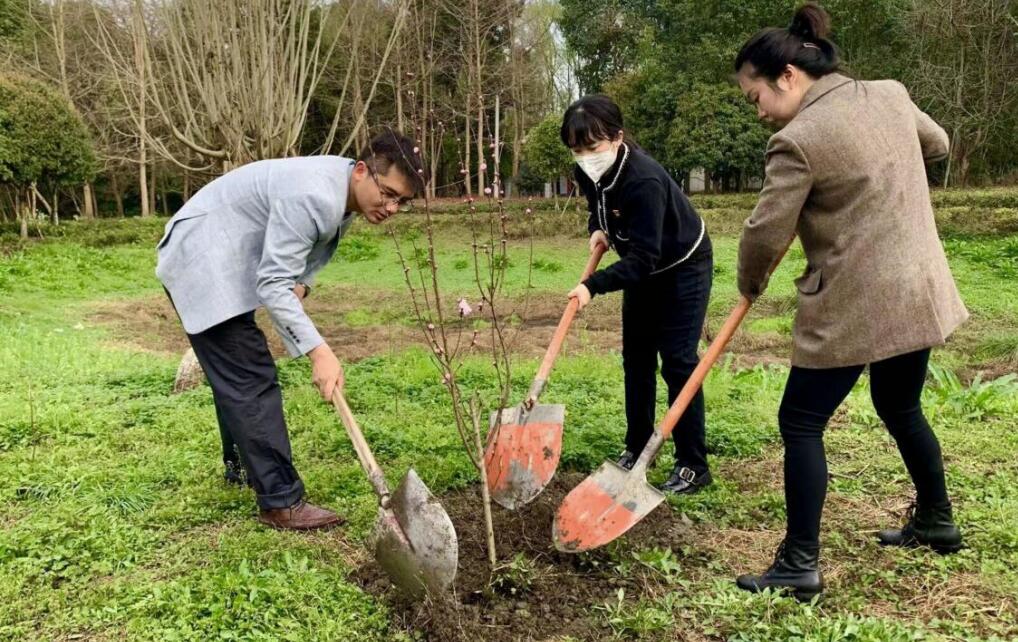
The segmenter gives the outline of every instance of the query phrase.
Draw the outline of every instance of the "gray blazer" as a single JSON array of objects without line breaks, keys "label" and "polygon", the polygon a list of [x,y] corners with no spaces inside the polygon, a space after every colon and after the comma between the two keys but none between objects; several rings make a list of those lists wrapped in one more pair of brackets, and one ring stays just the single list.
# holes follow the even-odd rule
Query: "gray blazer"
[{"label": "gray blazer", "polygon": [[198,192],[171,218],[157,247],[158,261],[155,273],[170,294],[187,333],[196,334],[233,317],[265,305],[274,326],[291,356],[303,355],[324,341],[292,290],[298,282],[312,286],[315,274],[330,260],[354,216],[346,211],[347,193],[354,160],[335,156],[317,156],[267,160],[246,164],[210,182]]}]

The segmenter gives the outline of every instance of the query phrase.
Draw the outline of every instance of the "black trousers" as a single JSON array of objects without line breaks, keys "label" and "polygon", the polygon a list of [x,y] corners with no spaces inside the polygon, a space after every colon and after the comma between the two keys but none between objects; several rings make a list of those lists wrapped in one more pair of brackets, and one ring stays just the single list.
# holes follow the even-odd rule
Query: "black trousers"
[{"label": "black trousers", "polygon": [[[779,425],[785,449],[784,477],[787,512],[787,538],[792,543],[807,547],[818,545],[821,515],[827,489],[828,473],[823,442],[824,428],[837,408],[847,396],[863,371],[864,365],[829,369],[808,369],[793,367],[789,375],[779,413]],[[917,491],[917,501],[922,507],[948,502],[940,445],[921,410],[920,399],[926,376],[930,350],[925,349],[870,364],[871,396],[875,409],[894,439]]]},{"label": "black trousers", "polygon": [[[713,279],[713,255],[710,240],[705,236],[696,252],[683,263],[658,275],[654,275],[638,286],[624,290],[622,311],[623,357],[627,425],[626,450],[639,454],[654,431],[655,423],[656,387],[659,354],[661,359],[661,374],[668,387],[668,401],[672,403],[698,363],[698,343],[702,333]],[[700,475],[708,470],[706,455],[704,398],[701,389],[680,419],[673,433],[676,464],[688,467]]]},{"label": "black trousers", "polygon": [[223,459],[226,466],[242,464],[256,493],[259,506],[264,509],[284,508],[291,506],[303,497],[305,487],[292,463],[291,449],[284,417],[281,391],[275,366],[264,334],[255,323],[253,311],[230,319],[200,333],[187,335],[211,386],[223,445]]}]

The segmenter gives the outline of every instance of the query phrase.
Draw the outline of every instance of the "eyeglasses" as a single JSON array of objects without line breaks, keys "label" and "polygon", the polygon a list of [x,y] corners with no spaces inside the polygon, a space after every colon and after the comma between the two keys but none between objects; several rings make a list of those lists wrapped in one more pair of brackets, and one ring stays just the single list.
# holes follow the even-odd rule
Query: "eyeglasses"
[{"label": "eyeglasses", "polygon": [[369,172],[378,189],[383,201],[383,206],[395,205],[398,211],[403,213],[411,211],[413,207],[412,197],[403,196],[393,189],[386,186],[382,185],[377,176],[376,172],[369,167]]}]

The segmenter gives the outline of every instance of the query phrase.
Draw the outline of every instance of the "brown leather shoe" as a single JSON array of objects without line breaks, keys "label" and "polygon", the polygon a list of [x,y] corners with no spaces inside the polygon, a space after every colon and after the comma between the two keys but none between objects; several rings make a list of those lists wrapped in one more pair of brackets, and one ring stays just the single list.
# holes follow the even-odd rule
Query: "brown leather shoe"
[{"label": "brown leather shoe", "polygon": [[333,512],[308,503],[302,499],[289,508],[273,509],[262,509],[257,519],[261,523],[280,530],[312,530],[332,528],[346,522],[343,518]]}]

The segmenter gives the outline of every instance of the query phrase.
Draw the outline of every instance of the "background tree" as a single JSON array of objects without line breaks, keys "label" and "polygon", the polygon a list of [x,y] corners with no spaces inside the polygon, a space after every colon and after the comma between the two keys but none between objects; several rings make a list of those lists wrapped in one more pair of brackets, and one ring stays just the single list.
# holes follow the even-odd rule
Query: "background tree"
[{"label": "background tree", "polygon": [[645,18],[647,8],[642,0],[560,0],[562,11],[560,22],[565,41],[579,59],[577,74],[580,93],[584,94],[600,92],[611,79],[637,65],[637,45],[649,26]]},{"label": "background tree", "polygon": [[55,187],[65,187],[91,180],[95,170],[95,157],[86,127],[80,117],[60,92],[28,77],[8,73],[0,75],[0,183],[13,197],[21,223],[21,237],[26,238],[29,219],[35,215],[35,206],[44,192]]},{"label": "background tree", "polygon": [[[561,176],[570,174],[574,163],[571,152],[562,142],[560,137],[561,115],[552,113],[528,131],[524,151],[524,156],[527,172],[541,179],[543,183],[552,183],[557,181]],[[553,189],[553,193],[557,196],[557,191]]]},{"label": "background tree", "polygon": [[[291,155],[296,149],[305,121],[309,103],[336,41],[323,43],[323,29],[315,29],[317,5],[310,0],[266,0],[254,3],[243,0],[185,0],[155,3],[148,12],[139,0],[131,0],[135,51],[130,53],[117,49],[109,38],[104,41],[122,88],[138,81],[137,64],[144,66],[144,77],[136,100],[129,100],[140,135],[160,155],[185,168],[194,167],[162,139],[151,135],[144,123],[149,105],[175,138],[207,166],[219,163],[224,169],[253,160]],[[344,24],[356,3],[346,3]]]},{"label": "background tree", "polygon": [[698,168],[705,169],[705,184],[713,186],[713,191],[720,191],[726,187],[726,182],[733,188],[739,190],[745,188],[746,177],[763,175],[759,151],[765,147],[771,133],[759,123],[752,108],[748,106],[739,89],[730,85],[697,83],[679,95],[667,142],[669,152],[663,162],[681,172],[688,172]]},{"label": "background tree", "polygon": [[1014,114],[1018,107],[1018,39],[1015,34],[1018,5],[1007,0],[909,0],[901,19],[901,27],[911,45],[904,78],[920,106],[930,111],[948,131],[951,138],[951,154],[944,178],[945,183],[965,185],[970,181],[973,164],[1000,154],[1010,159],[1003,162],[1013,165],[1015,157],[1014,144]]},{"label": "background tree", "polygon": [[[1017,165],[1015,146],[1005,143],[1015,134],[1015,85],[1018,72],[1015,40],[1016,4],[1007,0],[827,0],[821,4],[833,15],[833,40],[840,46],[847,73],[861,79],[896,78],[911,88],[915,101],[952,132],[952,160],[949,169],[961,183],[969,180],[973,167],[982,175],[1002,174]],[[579,57],[581,86],[584,91],[604,90],[613,95],[624,109],[629,130],[657,158],[666,159],[676,147],[699,146],[696,141],[682,139],[681,131],[692,131],[676,121],[680,100],[687,108],[696,107],[684,95],[692,91],[701,114],[708,96],[699,85],[731,86],[731,64],[739,48],[759,27],[787,25],[796,3],[755,0],[737,3],[703,2],[696,0],[562,0],[563,16],[560,23],[568,46]],[[717,90],[711,112],[720,113],[727,109],[724,91]],[[669,160],[670,169],[677,172],[693,158]],[[732,157],[714,168],[740,166],[743,160]],[[742,146],[727,146],[728,154],[743,154]],[[764,146],[761,142],[756,161],[762,165]]]}]

